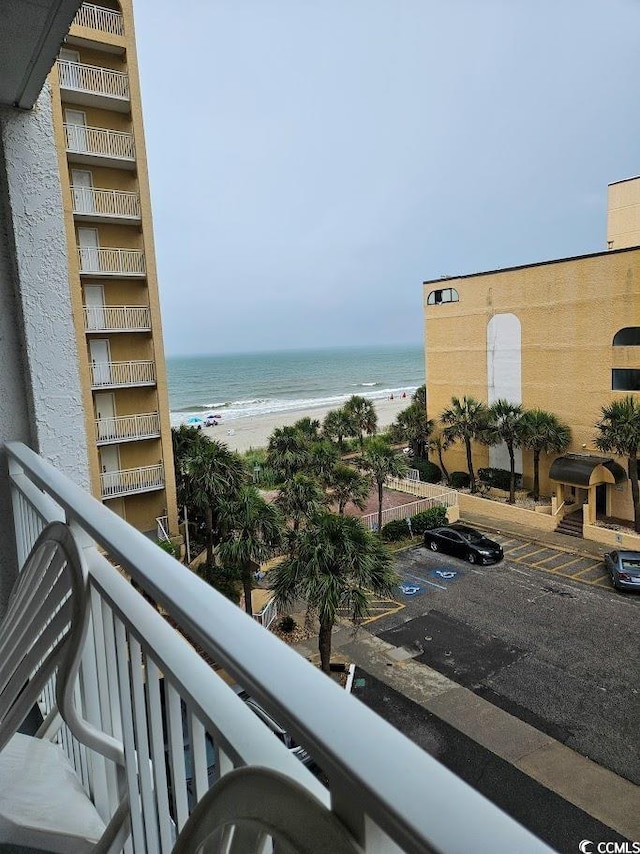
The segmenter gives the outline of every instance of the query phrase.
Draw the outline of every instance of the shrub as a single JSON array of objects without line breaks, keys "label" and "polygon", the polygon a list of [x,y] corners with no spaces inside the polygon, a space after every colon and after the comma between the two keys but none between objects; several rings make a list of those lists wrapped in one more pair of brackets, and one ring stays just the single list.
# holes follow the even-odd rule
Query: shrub
[{"label": "shrub", "polygon": [[284,615],[278,624],[278,628],[283,632],[288,634],[294,631],[297,626],[296,620],[290,615]]},{"label": "shrub", "polygon": [[163,550],[175,558],[179,558],[179,549],[173,542],[166,540],[157,541],[157,545]]},{"label": "shrub", "polygon": [[381,531],[381,535],[384,542],[393,542],[409,536],[409,530],[405,519],[401,519],[399,520],[394,520],[384,525]]},{"label": "shrub", "polygon": [[417,469],[419,472],[421,481],[431,483],[439,483],[442,478],[442,473],[438,465],[426,459],[415,458],[410,461],[411,467]]},{"label": "shrub", "polygon": [[447,524],[446,508],[441,505],[437,505],[425,511],[417,514],[411,518],[411,525],[414,535],[421,535],[427,530]]},{"label": "shrub", "polygon": [[235,604],[239,604],[243,588],[242,584],[236,572],[221,566],[211,566],[204,563],[197,568],[196,572],[201,578]]},{"label": "shrub", "polygon": [[469,487],[470,483],[470,477],[468,473],[460,471],[455,471],[450,474],[449,482],[451,487],[454,489],[457,489]]},{"label": "shrub", "polygon": [[[510,488],[510,471],[505,469],[488,467],[490,468],[482,468],[478,470],[478,476],[481,482],[485,483],[490,487],[508,491]],[[516,484],[520,476],[516,474]]]},{"label": "shrub", "polygon": [[[411,532],[414,536],[423,534],[425,530],[445,525],[447,521],[445,506],[438,505],[411,517]],[[388,542],[393,542],[410,536],[410,532],[406,519],[401,519],[392,521],[383,526],[381,533],[383,541]]]}]

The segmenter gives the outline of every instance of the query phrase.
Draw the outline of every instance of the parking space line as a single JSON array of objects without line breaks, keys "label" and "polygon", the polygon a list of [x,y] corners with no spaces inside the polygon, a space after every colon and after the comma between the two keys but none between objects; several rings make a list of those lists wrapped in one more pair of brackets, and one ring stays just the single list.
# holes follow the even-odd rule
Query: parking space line
[{"label": "parking space line", "polygon": [[417,575],[404,571],[403,574],[408,577],[422,582],[438,588],[442,590],[447,590],[447,587],[444,585],[440,585],[434,582]]},{"label": "parking space line", "polygon": [[592,571],[599,566],[598,562],[593,562],[595,563],[591,566],[586,568],[578,571],[573,577],[579,577],[588,572]]}]

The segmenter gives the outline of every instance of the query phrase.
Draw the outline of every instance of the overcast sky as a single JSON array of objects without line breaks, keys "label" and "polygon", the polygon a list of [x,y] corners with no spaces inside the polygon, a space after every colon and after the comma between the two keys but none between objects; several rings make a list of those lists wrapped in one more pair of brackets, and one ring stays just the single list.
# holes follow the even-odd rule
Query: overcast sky
[{"label": "overcast sky", "polygon": [[134,0],[166,353],[171,355],[422,341],[422,280],[598,251],[606,248],[606,184],[640,173],[640,50],[640,0],[182,0]]}]

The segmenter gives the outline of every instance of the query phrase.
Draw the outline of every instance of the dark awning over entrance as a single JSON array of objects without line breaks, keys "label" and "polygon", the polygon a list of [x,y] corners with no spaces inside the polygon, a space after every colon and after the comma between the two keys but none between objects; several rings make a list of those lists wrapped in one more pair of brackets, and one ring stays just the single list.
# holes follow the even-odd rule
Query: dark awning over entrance
[{"label": "dark awning over entrance", "polygon": [[562,483],[585,487],[605,483],[619,484],[627,481],[627,476],[623,468],[611,458],[598,457],[594,456],[577,454],[568,454],[558,458],[552,463],[549,473],[549,478]]}]

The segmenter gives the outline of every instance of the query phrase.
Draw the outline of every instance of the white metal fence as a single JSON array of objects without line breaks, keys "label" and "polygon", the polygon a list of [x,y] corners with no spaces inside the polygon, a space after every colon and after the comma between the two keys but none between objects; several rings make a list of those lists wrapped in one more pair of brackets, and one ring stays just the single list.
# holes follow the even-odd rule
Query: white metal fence
[{"label": "white metal fence", "polygon": [[73,202],[73,210],[74,214],[84,215],[109,216],[117,218],[138,220],[141,216],[139,194],[135,192],[127,192],[116,190],[72,186],[71,190]]},{"label": "white metal fence", "polygon": [[[382,510],[382,526],[386,525],[389,522],[411,517],[437,506],[443,506],[443,502],[437,498],[431,499],[424,499],[406,504]],[[378,513],[373,513],[360,517],[363,524],[370,530],[376,530],[378,523]]]},{"label": "white metal fence", "polygon": [[153,361],[126,361],[122,362],[91,362],[91,380],[93,388],[139,385],[150,385],[155,384],[155,365]]},{"label": "white metal fence", "polygon": [[385,484],[387,488],[424,498],[437,498],[444,506],[448,507],[455,506],[458,500],[456,491],[437,485],[411,479],[387,477]]},{"label": "white metal fence", "polygon": [[255,620],[267,630],[278,616],[278,611],[275,599],[270,599],[264,606],[260,612],[254,615]]},{"label": "white metal fence", "polygon": [[129,79],[127,73],[116,71],[103,67],[87,65],[66,60],[57,60],[60,87],[93,94],[116,98],[122,100],[129,100]]},{"label": "white metal fence", "polygon": [[77,124],[64,124],[66,148],[68,152],[131,161],[135,160],[135,147],[134,138],[131,133],[123,132]]},{"label": "white metal fence", "polygon": [[135,249],[84,247],[78,247],[78,255],[80,272],[84,274],[125,276],[146,276],[145,256],[143,251]]},{"label": "white metal fence", "polygon": [[100,305],[96,306],[84,306],[85,331],[137,331],[150,329],[150,312],[148,306],[117,306]]},{"label": "white metal fence", "polygon": [[73,21],[73,25],[84,27],[119,36],[124,35],[123,15],[119,12],[93,4],[83,3],[76,15]]},{"label": "white metal fence", "polygon": [[96,435],[98,444],[103,444],[113,441],[123,441],[156,437],[160,435],[160,421],[158,412],[109,417],[96,420]]},{"label": "white metal fence", "polygon": [[[82,663],[78,700],[83,716],[124,743],[127,787],[131,808],[131,841],[127,850],[137,854],[170,853],[176,833],[210,785],[237,766],[274,770],[297,782],[342,822],[366,853],[439,851],[445,854],[510,854],[514,851],[544,854],[548,849],[459,779],[247,616],[242,611],[26,447],[14,442],[7,446],[17,552],[20,567],[43,526],[54,519],[67,520],[87,562],[91,597],[91,628]],[[327,790],[248,707],[184,637],[189,638],[234,681],[246,690],[314,757],[326,775]],[[113,767],[88,750],[85,754],[70,737],[64,745],[72,763],[87,780],[87,787],[100,813],[107,818],[119,800]],[[127,581],[128,577],[159,606],[157,610]],[[290,794],[286,813],[297,810],[296,795]],[[5,532],[12,529],[9,519],[2,519]]]}]

